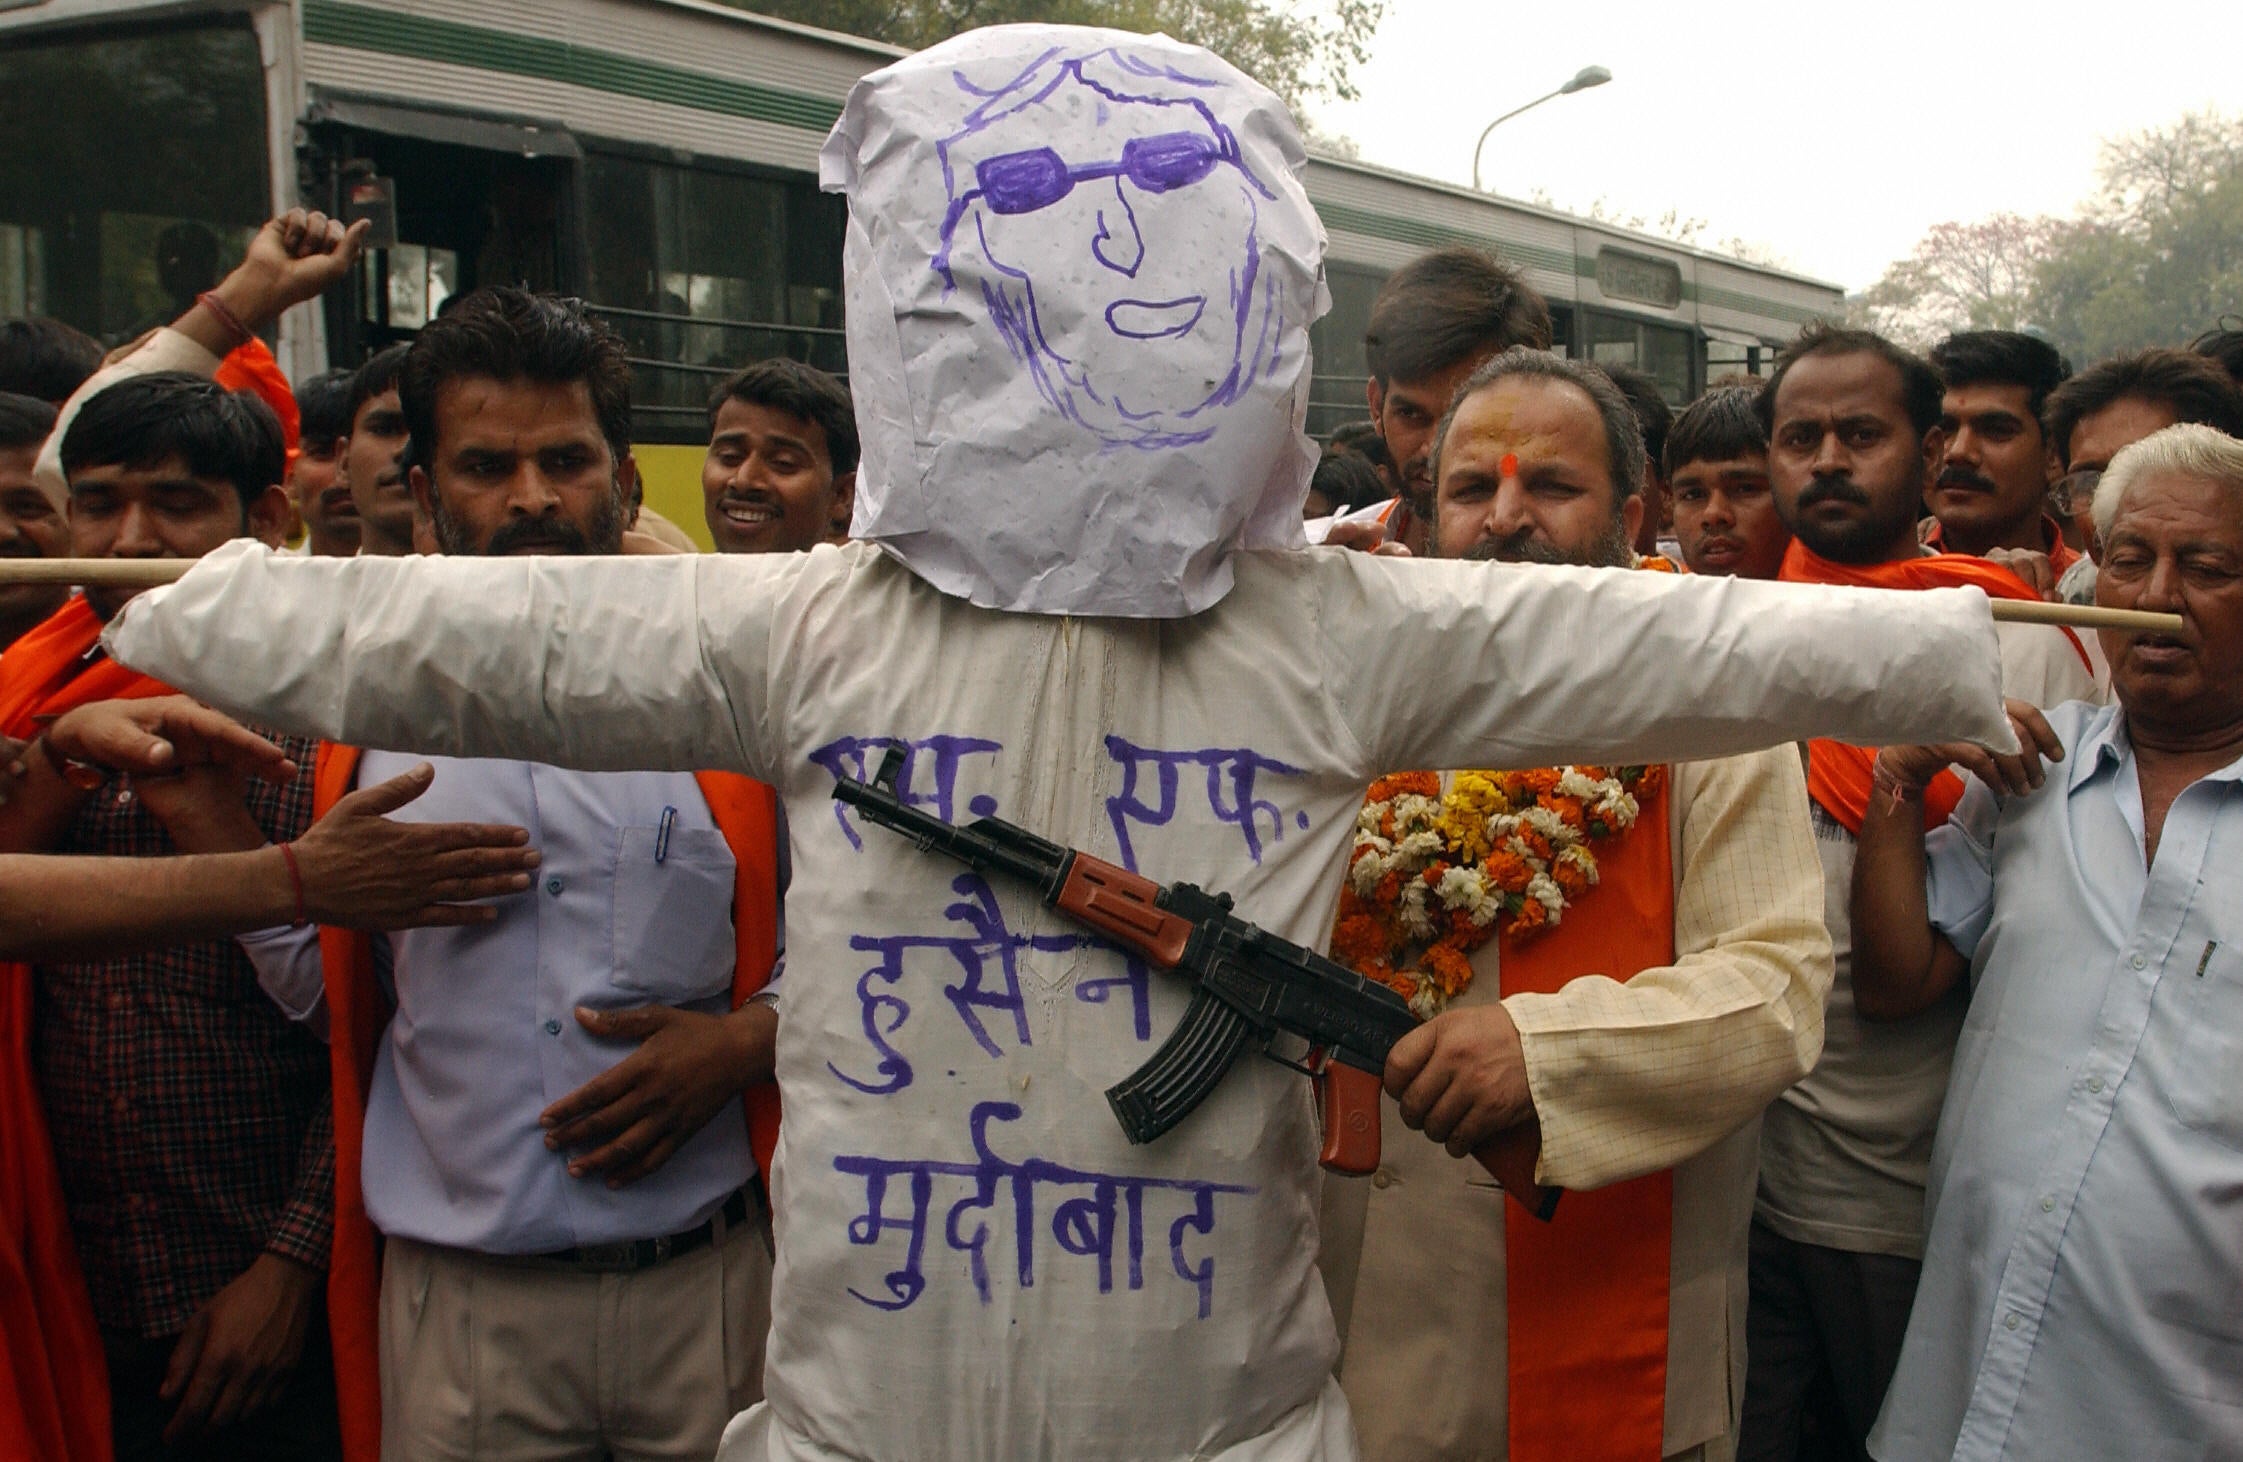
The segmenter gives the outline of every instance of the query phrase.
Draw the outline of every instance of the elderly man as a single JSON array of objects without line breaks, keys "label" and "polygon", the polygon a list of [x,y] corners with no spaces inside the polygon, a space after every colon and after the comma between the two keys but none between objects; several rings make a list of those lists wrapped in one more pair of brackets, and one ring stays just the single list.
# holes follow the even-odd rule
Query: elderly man
[{"label": "elderly man", "polygon": [[[1362,832],[1333,947],[1435,1014],[1436,1069],[1414,1075],[1387,1127],[1384,1166],[1369,1182],[1326,1185],[1324,1266],[1345,1345],[1339,1373],[1371,1460],[1721,1455],[1733,1447],[1742,1377],[1748,1228],[1762,1108],[1818,1055],[1831,958],[1800,759],[1788,748],[1643,769],[1557,768],[1542,806],[1563,812],[1588,785],[1625,790],[1631,825],[1581,834],[1577,851],[1546,858],[1562,880],[1585,853],[1600,872],[1594,887],[1577,880],[1548,926],[1539,899],[1436,946],[1408,938],[1378,885],[1386,866],[1375,833]],[[1627,568],[1642,496],[1644,452],[1629,403],[1596,368],[1516,349],[1489,361],[1464,384],[1435,444],[1437,554],[1444,558]],[[1453,1140],[1452,1107],[1483,1102],[1540,1132],[1539,1181],[1572,1189],[1547,1227],[1509,1213],[1482,1170],[1407,1134],[1404,1123]],[[1516,832],[1488,847],[1487,787],[1531,788],[1536,773],[1423,773],[1456,832],[1434,857],[1464,869],[1532,868],[1531,839]],[[1430,1111],[1417,1082],[1454,1075]],[[1444,946],[1470,961],[1444,984]]]},{"label": "elderly man", "polygon": [[[1853,894],[1857,990],[1865,1013],[1901,1017],[1967,984],[1970,1005],[1932,1163],[1924,1279],[1872,1451],[1882,1460],[2235,1455],[2242,1404],[2243,1087],[2243,704],[2243,444],[2203,425],[2177,425],[2118,451],[2098,484],[2094,517],[2104,548],[2098,603],[2182,615],[2178,634],[2103,631],[2117,704],[2012,709],[2054,766],[1933,747],[1881,752],[1879,805],[1863,826]],[[1976,783],[1943,827],[1922,831],[1923,785],[1954,759],[1978,768],[2003,791]]]},{"label": "elderly man", "polygon": [[[1315,1124],[1297,1076],[1270,1061],[1243,1062],[1175,1131],[1145,1147],[1128,1143],[1101,1093],[1153,1053],[1191,1000],[1188,983],[1123,958],[1017,888],[965,875],[833,803],[834,784],[903,751],[900,795],[952,820],[996,814],[1127,867],[1232,893],[1240,913],[1301,944],[1325,934],[1366,784],[1390,769],[1729,755],[1819,728],[1876,741],[2010,737],[1995,694],[1996,643],[1976,595],[1885,596],[1565,569],[1511,572],[1302,549],[1308,325],[1315,313],[1322,236],[1299,180],[1306,158],[1279,102],[1208,53],[1160,38],[1034,25],[976,30],[861,81],[824,155],[829,183],[850,193],[852,380],[866,434],[853,543],[796,554],[326,562],[237,553],[130,616],[115,651],[232,702],[364,743],[546,758],[596,768],[731,766],[776,784],[790,811],[789,977],[776,1066],[787,1109],[775,1168],[781,1245],[764,1403],[732,1423],[722,1456],[748,1459],[1017,1457],[1343,1462],[1356,1456],[1315,1251]],[[1005,347],[1047,318],[1069,362]],[[278,647],[251,632],[283,616],[295,631]],[[1241,357],[1240,322],[1270,336]],[[1226,294],[1250,261],[1254,298]],[[1760,660],[1767,677],[1711,673]]]}]

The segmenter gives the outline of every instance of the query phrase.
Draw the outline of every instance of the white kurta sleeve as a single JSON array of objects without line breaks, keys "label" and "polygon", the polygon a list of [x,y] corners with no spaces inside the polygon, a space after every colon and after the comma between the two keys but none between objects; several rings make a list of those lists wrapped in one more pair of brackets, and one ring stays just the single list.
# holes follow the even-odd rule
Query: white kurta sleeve
[{"label": "white kurta sleeve", "polygon": [[775,760],[767,721],[771,629],[782,595],[811,555],[470,558],[297,558],[237,540],[206,557],[178,583],[135,597],[104,634],[110,655],[256,725],[371,749],[539,761],[588,770],[732,770],[773,781]]},{"label": "white kurta sleeve", "polygon": [[[1642,971],[1624,983],[1591,972],[1553,993],[1512,995],[1503,1001],[1518,1027],[1543,1141],[1538,1177],[1559,1187],[1596,1187],[1659,1170],[1694,1156],[1744,1123],[1812,1068],[1822,1049],[1824,1003],[1833,975],[1832,947],[1823,918],[1823,876],[1810,825],[1804,779],[1794,750],[1783,746],[1753,755],[1675,767],[1670,793],[1682,821],[1674,920],[1675,963]],[[1593,893],[1582,916],[1596,918]]]},{"label": "white kurta sleeve", "polygon": [[2015,746],[2001,701],[2001,658],[1987,599],[1973,588],[1896,592],[1629,571],[1401,560],[1320,550],[1319,631],[1327,686],[1374,774],[1425,767],[1521,768],[1565,763],[1628,764],[1710,759],[1822,735],[1871,746],[1967,740],[2007,751]]}]

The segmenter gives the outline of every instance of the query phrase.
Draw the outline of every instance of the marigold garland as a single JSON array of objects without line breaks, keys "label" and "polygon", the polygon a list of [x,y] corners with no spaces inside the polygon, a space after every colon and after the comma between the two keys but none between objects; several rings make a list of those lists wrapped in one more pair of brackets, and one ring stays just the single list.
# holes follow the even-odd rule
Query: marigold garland
[{"label": "marigold garland", "polygon": [[1599,881],[1592,844],[1618,837],[1636,824],[1641,808],[1664,789],[1665,768],[1568,766],[1509,772],[1460,771],[1444,796],[1437,773],[1410,771],[1375,781],[1362,808],[1332,944],[1333,957],[1405,995],[1419,1016],[1430,1018],[1472,983],[1471,953],[1495,936],[1524,939],[1560,922],[1567,908]]}]

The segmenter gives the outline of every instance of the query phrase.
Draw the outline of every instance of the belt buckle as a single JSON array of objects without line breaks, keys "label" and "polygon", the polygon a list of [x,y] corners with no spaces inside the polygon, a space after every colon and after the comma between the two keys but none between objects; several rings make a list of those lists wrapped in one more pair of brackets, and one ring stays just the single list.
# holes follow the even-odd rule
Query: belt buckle
[{"label": "belt buckle", "polygon": [[578,1263],[587,1267],[603,1269],[626,1269],[635,1267],[636,1245],[630,1241],[579,1246],[574,1255]]}]

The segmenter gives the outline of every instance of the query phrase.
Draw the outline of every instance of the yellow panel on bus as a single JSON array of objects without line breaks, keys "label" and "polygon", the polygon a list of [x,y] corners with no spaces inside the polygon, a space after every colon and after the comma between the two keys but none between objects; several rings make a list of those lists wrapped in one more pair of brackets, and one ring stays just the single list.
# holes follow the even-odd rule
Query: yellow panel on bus
[{"label": "yellow panel on bus", "polygon": [[641,479],[644,504],[683,530],[704,551],[714,551],[714,542],[707,527],[701,473],[707,449],[703,446],[664,444],[636,445],[633,450]]}]

